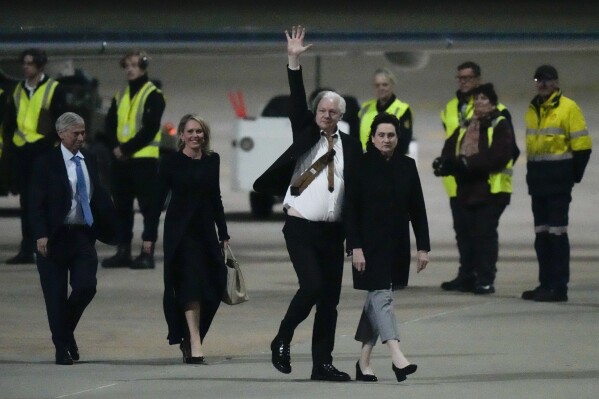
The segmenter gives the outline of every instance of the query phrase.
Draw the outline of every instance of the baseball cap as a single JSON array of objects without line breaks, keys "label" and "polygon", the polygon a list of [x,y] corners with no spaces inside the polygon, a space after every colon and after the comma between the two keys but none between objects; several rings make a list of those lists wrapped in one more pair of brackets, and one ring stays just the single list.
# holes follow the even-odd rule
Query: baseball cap
[{"label": "baseball cap", "polygon": [[534,77],[534,79],[542,79],[553,80],[558,79],[558,75],[557,71],[553,66],[549,65],[540,65],[536,70]]}]

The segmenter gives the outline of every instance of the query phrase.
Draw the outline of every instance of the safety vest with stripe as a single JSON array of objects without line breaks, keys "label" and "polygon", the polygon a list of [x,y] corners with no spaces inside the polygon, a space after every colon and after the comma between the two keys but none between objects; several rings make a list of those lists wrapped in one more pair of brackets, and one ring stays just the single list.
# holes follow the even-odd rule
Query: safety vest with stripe
[{"label": "safety vest with stripe", "polygon": [[[377,99],[371,99],[364,103],[359,113],[360,123],[360,140],[364,150],[366,150],[366,146],[369,140],[371,126],[374,119],[379,112],[377,110]],[[410,107],[408,103],[403,102],[396,98],[384,112],[395,115],[399,120],[403,115]]]},{"label": "safety vest with stripe", "polygon": [[13,98],[16,110],[17,120],[17,128],[13,137],[14,146],[21,147],[27,143],[34,143],[46,136],[38,132],[38,124],[40,117],[41,109],[49,110],[55,90],[59,83],[53,79],[49,78],[48,80],[39,86],[30,98],[21,84],[18,84],[13,93]]},{"label": "safety vest with stripe", "polygon": [[[488,182],[491,194],[506,193],[512,193],[512,189],[513,159],[510,159],[503,170],[499,172],[489,174]],[[491,126],[487,127],[488,147],[490,148],[492,144],[494,132],[494,129],[499,122],[506,119],[504,116],[500,116],[492,121]],[[456,156],[460,156],[460,151],[462,140],[468,128],[464,127],[459,129],[460,130],[456,145]]]},{"label": "safety vest with stripe", "polygon": [[545,161],[560,161],[573,159],[572,151],[591,150],[592,142],[582,112],[576,103],[570,99],[561,95],[561,91],[556,91],[538,108],[531,104],[526,114],[526,140],[527,158],[528,162]]},{"label": "safety vest with stripe", "polygon": [[[117,109],[117,116],[118,120],[117,127],[117,138],[120,143],[125,143],[132,139],[141,127],[145,103],[149,95],[154,91],[161,92],[153,83],[148,81],[139,90],[131,99],[130,96],[130,89],[128,85],[121,96],[118,92],[115,97]],[[132,158],[158,158],[161,133],[159,129],[151,143],[133,154]]]},{"label": "safety vest with stripe", "polygon": [[[474,103],[473,98],[471,95],[468,102],[463,103],[461,107],[459,107],[459,99],[455,97],[447,103],[446,107],[441,111],[440,116],[445,128],[446,138],[450,137],[458,127],[465,127],[474,114]],[[457,184],[454,177],[450,175],[442,178],[442,182],[449,197],[452,198],[457,195]],[[500,112],[506,109],[504,105],[498,102],[497,108]]]}]

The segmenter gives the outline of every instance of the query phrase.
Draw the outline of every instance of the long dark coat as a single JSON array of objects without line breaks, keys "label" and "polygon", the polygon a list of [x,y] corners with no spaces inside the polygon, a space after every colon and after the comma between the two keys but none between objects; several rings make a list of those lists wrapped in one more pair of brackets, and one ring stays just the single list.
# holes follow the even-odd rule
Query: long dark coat
[{"label": "long dark coat", "polygon": [[369,144],[367,153],[363,155],[356,169],[354,178],[347,188],[346,217],[347,245],[349,249],[362,248],[365,256],[366,266],[364,273],[360,273],[353,269],[354,288],[365,290],[387,289],[405,284],[402,278],[410,264],[410,240],[409,223],[411,222],[418,250],[430,251],[428,223],[422,189],[416,165],[414,160],[396,151],[388,162],[373,145]]},{"label": "long dark coat", "polygon": [[[165,316],[168,326],[168,339],[170,344],[178,344],[188,333],[184,312],[177,298],[176,285],[176,267],[174,259],[182,238],[188,230],[190,222],[200,219],[204,237],[209,249],[210,270],[216,273],[209,279],[215,284],[214,289],[207,292],[202,292],[200,315],[200,334],[202,341],[219,306],[226,281],[226,271],[219,241],[229,240],[221,197],[219,180],[220,156],[214,152],[209,155],[204,155],[201,161],[192,160],[179,151],[164,157],[160,164],[156,200],[149,218],[147,230],[143,234],[143,241],[156,241],[158,224],[161,211],[169,191],[171,195],[164,222],[164,290],[163,304]],[[192,175],[191,162],[203,162],[204,169],[200,177]],[[218,236],[214,226],[218,228]]]}]

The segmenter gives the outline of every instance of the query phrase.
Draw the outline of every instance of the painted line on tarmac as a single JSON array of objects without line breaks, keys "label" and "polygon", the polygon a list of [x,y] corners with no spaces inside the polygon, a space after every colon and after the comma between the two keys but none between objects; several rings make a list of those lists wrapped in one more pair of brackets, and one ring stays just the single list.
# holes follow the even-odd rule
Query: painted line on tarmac
[{"label": "painted line on tarmac", "polygon": [[106,385],[98,387],[80,391],[63,395],[55,397],[55,399],[58,399],[73,396],[79,395],[81,394],[95,391],[110,387],[117,385],[117,383],[113,383],[113,384]]},{"label": "painted line on tarmac", "polygon": [[489,301],[483,303],[472,305],[467,306],[455,309],[426,316],[410,320],[403,322],[405,324],[417,322],[451,314],[466,310],[473,308],[485,306],[495,303],[501,302],[504,300],[498,299],[497,300]]}]

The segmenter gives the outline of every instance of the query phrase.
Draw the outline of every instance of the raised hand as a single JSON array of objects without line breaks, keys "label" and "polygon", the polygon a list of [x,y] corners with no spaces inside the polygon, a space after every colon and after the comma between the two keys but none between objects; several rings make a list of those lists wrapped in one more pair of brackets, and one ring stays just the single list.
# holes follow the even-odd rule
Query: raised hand
[{"label": "raised hand", "polygon": [[287,49],[288,55],[297,56],[301,54],[305,51],[312,46],[312,43],[304,46],[305,28],[299,24],[297,27],[293,25],[290,35],[288,30],[284,30],[287,38]]}]

